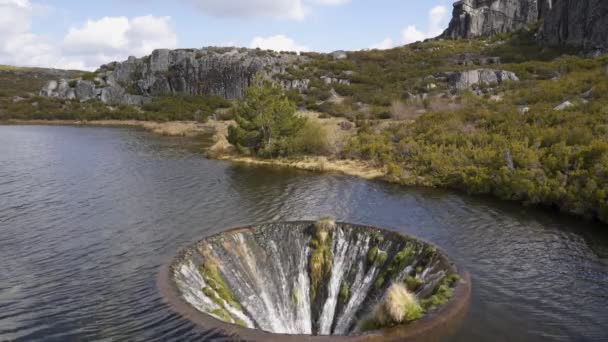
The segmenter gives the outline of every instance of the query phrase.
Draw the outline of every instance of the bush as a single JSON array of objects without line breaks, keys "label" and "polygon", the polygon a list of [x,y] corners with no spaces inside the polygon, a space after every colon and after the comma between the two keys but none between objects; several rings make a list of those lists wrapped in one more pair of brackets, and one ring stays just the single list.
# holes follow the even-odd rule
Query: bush
[{"label": "bush", "polygon": [[330,151],[330,146],[325,128],[317,122],[309,120],[307,120],[300,131],[294,136],[291,149],[290,154],[319,155],[327,155]]},{"label": "bush", "polygon": [[143,106],[143,110],[153,113],[150,117],[162,121],[172,121],[183,120],[204,121],[219,108],[226,108],[230,106],[230,102],[219,97],[213,96],[201,96],[179,95],[163,96],[157,97],[150,103]]},{"label": "bush", "polygon": [[376,330],[416,320],[420,318],[425,312],[414,295],[406,289],[404,285],[396,283],[390,286],[382,300],[374,309],[370,317],[364,321],[359,328],[360,331],[365,331]]},{"label": "bush", "polygon": [[234,116],[237,126],[230,126],[228,139],[230,143],[236,146],[239,150],[263,157],[287,156],[293,149],[293,140],[305,125],[307,119],[296,116],[294,103],[286,97],[281,87],[259,76],[254,81],[252,86],[246,90],[245,98],[237,103],[234,109]]}]

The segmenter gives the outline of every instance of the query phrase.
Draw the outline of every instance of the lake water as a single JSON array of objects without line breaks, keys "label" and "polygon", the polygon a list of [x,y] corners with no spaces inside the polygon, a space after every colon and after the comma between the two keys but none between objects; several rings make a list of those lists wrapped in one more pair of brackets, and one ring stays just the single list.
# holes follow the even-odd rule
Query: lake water
[{"label": "lake water", "polygon": [[200,154],[178,147],[180,140],[158,137],[135,129],[26,126],[0,126],[0,341],[104,341],[152,341],[221,339],[213,333],[202,331],[170,310],[155,286],[160,265],[172,257],[179,248],[207,233],[257,222],[310,219],[331,215],[340,220],[380,226],[421,237],[442,247],[455,262],[470,271],[473,281],[472,303],[467,317],[455,341],[608,341],[608,227],[570,217],[482,197],[473,198],[446,191],[408,188],[343,176],[240,166],[206,159]]}]

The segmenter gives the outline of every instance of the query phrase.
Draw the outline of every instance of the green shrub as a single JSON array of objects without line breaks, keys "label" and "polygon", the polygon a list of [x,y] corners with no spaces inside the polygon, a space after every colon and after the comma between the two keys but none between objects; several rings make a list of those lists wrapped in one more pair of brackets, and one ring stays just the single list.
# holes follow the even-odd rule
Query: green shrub
[{"label": "green shrub", "polygon": [[274,157],[288,155],[292,148],[294,138],[305,125],[306,119],[298,117],[295,112],[295,105],[284,94],[283,90],[277,85],[259,76],[254,81],[253,85],[246,90],[245,98],[237,103],[234,109],[234,118],[238,125],[229,127],[229,142],[255,155],[263,157]]},{"label": "green shrub", "polygon": [[294,135],[288,154],[291,155],[327,155],[330,151],[330,146],[325,128],[317,122],[311,120],[307,120],[299,131]]}]

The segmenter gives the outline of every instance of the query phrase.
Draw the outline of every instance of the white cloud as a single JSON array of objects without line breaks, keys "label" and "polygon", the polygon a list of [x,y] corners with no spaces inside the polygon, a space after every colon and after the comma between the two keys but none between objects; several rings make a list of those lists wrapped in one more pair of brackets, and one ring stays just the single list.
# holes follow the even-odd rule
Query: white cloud
[{"label": "white cloud", "polygon": [[34,65],[55,66],[52,62],[58,58],[58,54],[57,47],[43,37],[31,33],[31,25],[32,17],[36,14],[41,7],[32,3],[28,0],[0,0],[0,63],[18,65]]},{"label": "white cloud", "polygon": [[89,20],[83,26],[70,28],[63,42],[64,51],[69,54],[83,59],[87,65],[96,66],[114,60],[120,60],[125,59],[130,55],[142,56],[150,53],[157,48],[175,48],[177,44],[177,36],[173,30],[171,17],[142,16],[130,19],[126,17],[105,17],[98,20]]},{"label": "white cloud", "polygon": [[377,43],[370,46],[370,49],[377,49],[381,50],[390,49],[394,47],[395,45],[393,39],[389,38],[386,38],[380,42]]},{"label": "white cloud", "polygon": [[0,0],[0,64],[81,69],[95,69],[101,64],[116,60],[126,59],[130,55],[142,56],[149,53],[156,48],[173,48],[177,46],[177,38],[172,26],[172,21],[170,17],[163,17],[145,16],[132,18],[122,17],[107,17],[96,20],[89,20],[81,26],[71,27],[62,41],[54,41],[47,37],[31,32],[31,22],[34,17],[44,12],[45,7],[27,0]]},{"label": "white cloud", "polygon": [[342,5],[351,1],[349,0],[183,0],[191,3],[204,12],[210,15],[222,17],[239,17],[244,18],[262,17],[286,19],[302,19],[312,12],[312,6],[333,6]]},{"label": "white cloud", "polygon": [[430,11],[428,17],[428,24],[426,32],[419,30],[415,25],[411,25],[402,30],[401,39],[402,44],[407,44],[426,39],[435,37],[441,34],[448,23],[449,19],[449,13],[446,6],[435,6]]},{"label": "white cloud", "polygon": [[263,37],[256,37],[251,41],[250,46],[252,48],[259,48],[264,50],[285,51],[294,51],[299,52],[304,51],[308,51],[309,49],[307,46],[301,45],[297,43],[292,39],[284,35],[280,34],[275,36]]},{"label": "white cloud", "polygon": [[429,37],[429,35],[425,32],[419,31],[415,25],[411,25],[402,30],[401,35],[401,40],[402,44],[409,44],[414,42],[421,41]]},{"label": "white cloud", "polygon": [[31,23],[30,16],[33,10],[32,6],[28,0],[0,0],[0,34],[4,36],[10,34],[20,34],[29,30]]}]

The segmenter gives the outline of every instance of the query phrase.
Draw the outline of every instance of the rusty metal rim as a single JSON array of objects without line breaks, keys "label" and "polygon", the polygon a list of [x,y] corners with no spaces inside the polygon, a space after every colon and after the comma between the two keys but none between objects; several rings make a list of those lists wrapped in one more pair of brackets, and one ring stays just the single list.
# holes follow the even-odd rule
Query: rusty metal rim
[{"label": "rusty metal rim", "polygon": [[[402,233],[369,225],[341,222],[337,224],[346,224],[363,229],[374,229],[419,241],[436,248],[439,254],[460,277],[451,299],[439,309],[412,323],[366,333],[341,336],[335,335],[325,336],[282,334],[267,332],[262,330],[240,327],[217,319],[196,309],[184,299],[176,285],[172,280],[171,271],[177,257],[171,258],[161,266],[157,281],[157,285],[163,299],[173,310],[203,329],[233,337],[237,340],[258,341],[374,341],[411,341],[437,334],[441,329],[451,324],[451,320],[457,325],[467,312],[471,294],[471,279],[469,273],[458,269],[445,254],[442,249],[431,243]],[[313,224],[315,221],[288,221],[286,222],[270,222],[255,224],[243,227],[234,227],[218,233],[208,234],[196,242],[190,243],[178,250],[177,256],[183,255],[197,243],[213,237],[233,233],[244,230],[253,230],[257,227],[267,224]]]}]

